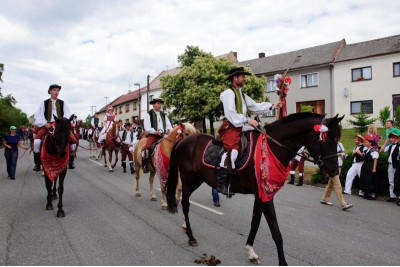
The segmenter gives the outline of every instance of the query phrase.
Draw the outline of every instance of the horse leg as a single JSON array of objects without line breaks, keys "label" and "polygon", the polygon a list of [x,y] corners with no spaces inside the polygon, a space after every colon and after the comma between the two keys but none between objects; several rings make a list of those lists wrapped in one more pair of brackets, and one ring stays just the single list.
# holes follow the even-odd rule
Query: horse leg
[{"label": "horse leg", "polygon": [[57,195],[57,182],[58,178],[57,177],[54,181],[53,185],[52,194],[52,200],[54,200],[58,198]]},{"label": "horse leg", "polygon": [[47,192],[47,199],[46,210],[53,210],[52,199],[51,188],[52,190],[52,182],[45,174],[45,181]]},{"label": "horse leg", "polygon": [[113,151],[108,150],[108,160],[109,168],[109,172],[113,172],[112,161],[112,155]]},{"label": "horse leg", "polygon": [[65,217],[65,213],[63,209],[62,199],[64,190],[64,181],[66,174],[66,170],[65,170],[60,174],[59,179],[59,183],[58,190],[59,198],[58,207],[57,216],[58,218],[62,218]]},{"label": "horse leg", "polygon": [[135,193],[136,197],[141,197],[139,182],[140,180],[140,167],[138,164],[137,167],[135,169],[136,186],[136,188]]},{"label": "horse leg", "polygon": [[251,224],[251,228],[246,244],[245,248],[246,248],[249,254],[249,258],[250,262],[257,264],[258,264],[262,263],[258,256],[254,251],[253,246],[256,235],[259,228],[260,223],[261,219],[262,211],[259,200],[255,197],[253,208],[253,212]]},{"label": "horse leg", "polygon": [[[118,152],[120,152],[116,149],[114,149],[115,155],[115,163],[112,165],[112,169],[115,167],[118,161]],[[110,159],[110,163],[111,161],[113,159]]]},{"label": "horse leg", "polygon": [[177,193],[176,194],[176,204],[178,205],[181,198],[182,192],[182,183],[180,177],[178,177]]},{"label": "horse leg", "polygon": [[260,204],[262,205],[262,210],[269,226],[271,233],[273,239],[276,245],[278,253],[279,263],[280,266],[284,265],[286,266],[287,264],[284,253],[283,246],[283,241],[282,237],[277,220],[276,214],[274,206],[273,200]]},{"label": "horse leg", "polygon": [[150,185],[150,197],[152,201],[157,201],[157,198],[154,192],[154,179],[156,172],[154,171],[150,171],[149,183]]},{"label": "horse leg", "polygon": [[104,158],[104,167],[107,167],[107,162],[106,153],[106,149],[104,148],[102,148],[102,155]]},{"label": "horse leg", "polygon": [[161,183],[161,182],[160,180],[160,184],[162,196],[162,201],[161,199],[162,204],[161,209],[163,210],[167,210],[168,208],[168,206],[166,200],[166,186]]}]

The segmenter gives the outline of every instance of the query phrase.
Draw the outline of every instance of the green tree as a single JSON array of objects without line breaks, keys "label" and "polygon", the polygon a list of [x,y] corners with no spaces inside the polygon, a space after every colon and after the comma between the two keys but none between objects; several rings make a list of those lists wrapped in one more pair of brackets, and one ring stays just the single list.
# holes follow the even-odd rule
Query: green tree
[{"label": "green tree", "polygon": [[84,125],[87,127],[91,127],[91,122],[92,116],[89,114],[88,114],[84,122]]},{"label": "green tree", "polygon": [[[168,75],[161,78],[161,82],[163,90],[162,97],[165,101],[166,108],[174,108],[170,115],[173,120],[183,120],[196,121],[209,119],[211,127],[210,132],[214,134],[213,122],[221,117],[223,113],[221,104],[219,97],[221,92],[230,86],[229,82],[226,80],[227,74],[231,68],[236,67],[233,63],[225,59],[216,59],[211,54],[202,52],[201,55],[196,57],[193,63],[189,66],[183,66],[180,73],[174,76]],[[243,89],[243,91],[257,101],[262,101],[265,82],[265,78],[259,78],[255,76],[249,76]]]},{"label": "green tree", "polygon": [[184,53],[183,54],[178,56],[178,61],[181,65],[181,67],[187,66],[191,66],[193,64],[197,57],[209,56],[212,54],[209,54],[203,51],[197,46],[187,46]]},{"label": "green tree", "polygon": [[385,106],[384,108],[379,111],[379,114],[378,119],[383,127],[385,127],[386,122],[390,117],[390,115],[391,111],[389,106]]},{"label": "green tree", "polygon": [[10,94],[4,97],[0,95],[0,133],[2,134],[6,133],[11,125],[13,125],[17,127],[24,125],[28,125],[29,121],[26,114],[19,109],[14,106],[17,102],[15,98]]},{"label": "green tree", "polygon": [[354,120],[349,119],[348,122],[356,127],[354,127],[359,133],[364,134],[367,130],[369,125],[373,123],[378,119],[374,118],[371,118],[365,113],[361,113],[352,116],[356,119]]},{"label": "green tree", "polygon": [[400,127],[400,104],[398,107],[397,105],[395,116],[395,125],[398,127]]}]

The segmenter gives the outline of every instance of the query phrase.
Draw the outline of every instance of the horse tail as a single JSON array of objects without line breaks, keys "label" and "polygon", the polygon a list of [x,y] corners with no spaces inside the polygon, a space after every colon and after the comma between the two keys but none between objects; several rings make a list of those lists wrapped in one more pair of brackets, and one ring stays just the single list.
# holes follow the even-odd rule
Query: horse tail
[{"label": "horse tail", "polygon": [[179,142],[175,144],[174,145],[171,152],[171,153],[168,177],[166,185],[166,195],[168,207],[168,211],[171,213],[177,213],[177,206],[176,199],[175,194],[176,196],[176,190],[178,182],[178,171],[176,159],[176,146]]}]

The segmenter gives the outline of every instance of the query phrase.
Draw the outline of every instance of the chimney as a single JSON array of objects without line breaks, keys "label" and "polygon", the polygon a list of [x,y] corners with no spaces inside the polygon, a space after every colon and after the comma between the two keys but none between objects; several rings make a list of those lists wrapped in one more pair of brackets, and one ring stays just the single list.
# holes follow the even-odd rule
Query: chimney
[{"label": "chimney", "polygon": [[233,52],[233,54],[236,60],[237,60],[237,52]]},{"label": "chimney", "polygon": [[259,58],[264,58],[265,57],[265,53],[264,52],[260,52],[259,54]]}]

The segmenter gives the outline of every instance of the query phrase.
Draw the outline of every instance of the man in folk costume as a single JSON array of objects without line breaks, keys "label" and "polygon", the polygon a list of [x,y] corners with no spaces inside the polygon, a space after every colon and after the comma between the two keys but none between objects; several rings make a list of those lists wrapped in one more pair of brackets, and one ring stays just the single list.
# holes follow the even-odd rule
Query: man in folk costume
[{"label": "man in folk costume", "polygon": [[145,115],[144,122],[144,129],[146,133],[147,140],[145,145],[142,150],[142,160],[143,172],[145,173],[149,172],[148,169],[148,162],[150,158],[150,154],[149,151],[153,143],[160,139],[165,135],[168,135],[172,128],[170,121],[166,115],[161,111],[162,105],[164,102],[161,98],[156,98],[149,102],[153,105],[153,109],[150,110],[148,114]]},{"label": "man in folk costume", "polygon": [[[62,87],[56,84],[49,85],[48,93],[51,97],[40,104],[39,108],[35,114],[35,118],[36,136],[35,136],[33,149],[34,153],[34,160],[35,166],[33,170],[36,171],[40,171],[41,160],[40,159],[40,150],[42,139],[48,132],[51,127],[52,129],[52,124],[54,121],[53,115],[59,118],[65,117],[66,118],[70,118],[71,114],[69,109],[65,102],[57,98]],[[71,130],[70,135],[70,144],[76,144],[77,140]]]},{"label": "man in folk costume", "polygon": [[388,152],[388,168],[389,190],[389,198],[385,201],[390,202],[391,202],[396,200],[396,196],[394,193],[394,178],[396,169],[399,165],[399,148],[400,146],[398,140],[399,142],[399,135],[394,132],[390,132],[388,135],[389,139],[389,142],[391,145],[384,147],[384,152]]},{"label": "man in folk costume", "polygon": [[[225,117],[218,131],[219,136],[220,136],[226,150],[221,159],[217,188],[217,191],[227,196],[228,192],[228,185],[229,181],[227,171],[227,156],[230,155],[230,159],[233,171],[235,168],[235,162],[238,155],[240,140],[243,128],[247,125],[254,127],[258,127],[258,122],[255,120],[247,117],[247,110],[257,115],[267,115],[274,106],[274,104],[267,102],[257,103],[248,96],[242,93],[242,87],[244,86],[246,79],[246,75],[251,75],[251,73],[245,71],[243,67],[237,67],[232,69],[231,69],[227,78],[231,82],[231,87],[223,91],[220,95],[220,100],[223,105],[223,109]],[[280,100],[275,105],[281,105]]]},{"label": "man in folk costume", "polygon": [[289,180],[288,184],[294,184],[295,176],[295,172],[296,168],[298,168],[299,176],[299,180],[296,186],[301,186],[303,185],[304,173],[305,150],[305,148],[303,145],[298,151],[296,155],[293,159],[291,163],[290,178],[290,182]]},{"label": "man in folk costume", "polygon": [[126,158],[128,155],[130,169],[132,174],[134,173],[133,154],[134,149],[137,142],[136,134],[132,131],[131,127],[132,125],[128,122],[129,123],[125,123],[125,129],[119,132],[119,139],[117,139],[121,141],[121,148],[122,162],[123,172],[126,173]]},{"label": "man in folk costume", "polygon": [[[71,144],[70,147],[70,151],[71,151],[69,159],[69,166],[67,166],[71,169],[73,169],[75,168],[74,161],[75,157],[73,153],[76,149],[76,144]],[[71,125],[72,129],[71,130],[77,140],[79,139],[80,133],[77,133],[76,128],[76,127],[78,124],[77,116],[75,115],[73,118],[72,122],[71,120]]]},{"label": "man in folk costume", "polygon": [[108,131],[112,129],[113,125],[115,122],[116,115],[113,112],[113,108],[111,105],[107,107],[107,111],[105,116],[104,119],[104,126],[100,133],[100,134],[98,142],[101,143],[105,140],[107,135]]}]

